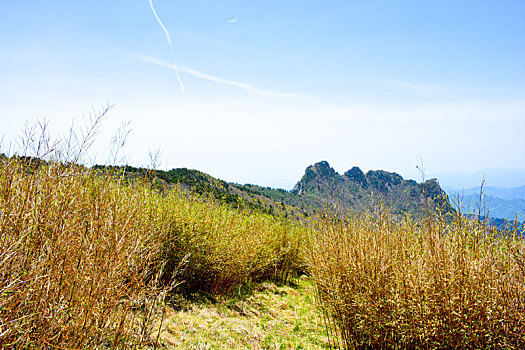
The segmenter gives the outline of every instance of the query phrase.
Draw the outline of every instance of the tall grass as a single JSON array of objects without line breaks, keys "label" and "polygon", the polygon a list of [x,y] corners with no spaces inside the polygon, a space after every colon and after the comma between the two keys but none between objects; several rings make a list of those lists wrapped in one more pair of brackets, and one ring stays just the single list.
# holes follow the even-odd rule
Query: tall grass
[{"label": "tall grass", "polygon": [[315,223],[310,240],[309,267],[317,286],[318,298],[334,336],[334,345],[350,348],[522,348],[525,344],[525,242],[510,232],[504,235],[500,232],[458,216],[450,223],[438,218],[419,223],[409,219],[401,220],[384,212],[357,217],[341,217],[329,215]]},{"label": "tall grass", "polygon": [[127,181],[123,175],[92,170],[77,164],[96,129],[98,118],[76,143],[66,140],[66,150],[58,153],[44,130],[39,138],[28,132],[22,147],[26,151],[32,149],[37,157],[0,156],[0,346],[7,348],[51,347],[56,348],[123,348],[139,344],[155,344],[156,335],[162,325],[164,299],[178,284],[188,292],[202,290],[217,294],[228,294],[241,283],[269,279],[285,280],[299,263],[299,244],[303,230],[287,222],[266,216],[236,211],[203,198],[195,198],[176,190],[163,194],[156,190],[149,179]]},{"label": "tall grass", "polygon": [[0,173],[0,205],[1,211],[0,240],[0,318],[2,335],[0,341],[5,346],[17,347],[49,344],[73,347],[90,346],[107,342],[118,344],[120,337],[131,331],[138,336],[145,336],[144,332],[126,324],[134,307],[143,306],[168,287],[159,287],[154,275],[162,269],[162,262],[155,260],[163,241],[158,215],[154,210],[155,198],[147,189],[136,186],[121,186],[109,177],[101,177],[79,166],[54,163],[39,165],[27,160],[13,158],[2,162]]}]

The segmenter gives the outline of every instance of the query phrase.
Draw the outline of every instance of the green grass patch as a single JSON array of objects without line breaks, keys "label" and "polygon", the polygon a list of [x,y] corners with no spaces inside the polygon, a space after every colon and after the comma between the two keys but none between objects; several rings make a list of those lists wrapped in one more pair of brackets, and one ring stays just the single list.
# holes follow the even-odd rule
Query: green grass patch
[{"label": "green grass patch", "polygon": [[329,349],[325,328],[321,315],[313,300],[314,286],[309,279],[299,278],[296,285],[277,285],[273,283],[264,283],[254,286],[250,293],[242,293],[215,301],[205,298],[195,301],[178,302],[179,310],[169,309],[160,337],[161,346],[175,349]]}]

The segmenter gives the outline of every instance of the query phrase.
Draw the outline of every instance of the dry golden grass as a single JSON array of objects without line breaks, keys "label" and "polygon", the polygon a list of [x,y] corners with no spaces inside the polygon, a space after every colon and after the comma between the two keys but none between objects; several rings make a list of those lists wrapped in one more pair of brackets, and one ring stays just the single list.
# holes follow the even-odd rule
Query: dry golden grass
[{"label": "dry golden grass", "polygon": [[12,158],[3,160],[0,171],[0,290],[2,297],[0,301],[1,343],[7,347],[39,346],[50,344],[77,348],[110,342],[117,344],[132,332],[134,336],[145,336],[144,329],[131,329],[125,326],[131,310],[137,306],[144,306],[147,301],[169,286],[160,287],[154,275],[162,269],[161,261],[154,261],[163,242],[153,198],[149,190],[135,186],[121,186],[110,177],[101,177],[79,166],[58,163],[40,164],[33,160]]},{"label": "dry golden grass", "polygon": [[[165,300],[175,289],[188,295],[199,292],[215,296],[231,296],[244,285],[265,281],[285,282],[308,262],[308,270],[316,284],[317,298],[332,332],[331,345],[346,348],[525,348],[525,244],[522,237],[489,229],[481,223],[468,220],[458,215],[449,222],[439,217],[420,222],[391,216],[381,211],[356,218],[330,215],[313,222],[310,235],[298,224],[269,216],[230,208],[205,198],[191,196],[176,189],[168,192],[158,191],[149,178],[129,180],[125,175],[94,171],[78,165],[100,121],[96,119],[92,128],[88,127],[78,141],[67,140],[59,152],[44,130],[39,138],[28,132],[21,148],[35,157],[0,156],[0,347],[5,348],[102,348],[157,347],[160,339],[169,344],[169,329],[176,333],[184,322],[166,308]],[[233,340],[254,348],[314,346],[325,347],[324,336],[286,341],[281,334],[299,334],[304,323],[297,319],[293,332],[277,327],[269,334],[262,327],[274,327],[272,318],[256,307],[260,301],[233,300],[227,310],[254,316],[250,323],[208,324],[217,331],[217,347],[225,346],[220,333],[228,329]],[[198,338],[195,346],[216,346],[205,338]],[[296,304],[291,298],[286,302],[277,301],[283,310]],[[303,313],[291,313],[290,318],[309,316]]]},{"label": "dry golden grass", "polygon": [[524,257],[525,245],[524,240],[509,233],[505,236],[478,223],[467,220],[458,215],[452,223],[446,223],[442,218],[430,219],[420,224],[408,219],[404,221],[384,213],[375,213],[356,218],[342,218],[329,215],[314,224],[310,242],[310,270],[317,285],[318,299],[334,332],[333,343],[344,348],[523,348],[525,344],[525,280]]},{"label": "dry golden grass", "polygon": [[135,345],[155,345],[165,314],[164,299],[177,285],[188,293],[200,290],[218,295],[230,293],[238,285],[252,281],[273,280],[285,281],[300,263],[299,244],[304,230],[290,223],[267,216],[236,211],[203,198],[190,197],[176,189],[166,194],[159,193],[148,179],[128,181],[124,175],[93,171],[77,164],[101,120],[99,116],[77,142],[68,140],[59,152],[47,134],[44,126],[40,137],[30,130],[22,144],[23,154],[31,154],[35,157],[0,156],[0,348],[125,348]]},{"label": "dry golden grass", "polygon": [[240,284],[249,281],[258,281],[271,280],[283,282],[302,264],[300,248],[305,236],[304,229],[296,224],[269,216],[236,210],[201,198],[187,197],[179,192],[173,192],[164,200],[174,209],[170,212],[171,236],[165,248],[165,259],[169,265],[176,264],[184,257],[187,261],[181,272],[181,277],[185,282],[179,287],[185,292],[205,291],[214,294],[228,294]]}]

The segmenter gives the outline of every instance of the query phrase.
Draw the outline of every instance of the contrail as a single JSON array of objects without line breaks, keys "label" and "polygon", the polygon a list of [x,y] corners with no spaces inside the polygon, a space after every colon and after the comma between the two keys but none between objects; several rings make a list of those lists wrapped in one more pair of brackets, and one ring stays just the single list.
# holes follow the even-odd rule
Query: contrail
[{"label": "contrail", "polygon": [[168,43],[171,48],[172,45],[171,41],[171,37],[170,35],[156,11],[153,4],[153,0],[149,0],[149,3],[153,13],[157,21],[163,30],[166,36]]},{"label": "contrail", "polygon": [[[170,53],[172,57],[172,61],[176,64],[173,65],[177,66],[174,58],[171,37],[168,31],[158,15],[155,9],[153,4],[153,0],[149,0],[149,3],[152,11],[157,21],[163,30],[165,34],[168,43],[170,47]],[[186,94],[186,91],[178,70],[174,68],[177,79],[183,93]]]},{"label": "contrail", "polygon": [[162,61],[154,58],[141,55],[137,55],[136,58],[140,60],[173,70],[184,72],[198,78],[216,83],[228,85],[240,88],[252,94],[257,95],[283,98],[299,100],[313,100],[309,97],[295,94],[268,91],[257,87],[251,84],[217,77],[194,69]]}]

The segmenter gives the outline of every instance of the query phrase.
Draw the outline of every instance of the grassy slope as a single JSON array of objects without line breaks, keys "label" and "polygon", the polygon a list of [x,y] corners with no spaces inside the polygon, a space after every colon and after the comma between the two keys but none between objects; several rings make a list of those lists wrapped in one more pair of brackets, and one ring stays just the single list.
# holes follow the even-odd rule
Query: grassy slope
[{"label": "grassy slope", "polygon": [[[328,339],[321,316],[312,303],[314,289],[308,281],[300,280],[296,287],[271,285],[268,281],[286,277],[303,263],[300,244],[306,242],[301,227],[274,217],[251,211],[239,210],[202,198],[151,186],[148,180],[128,183],[119,177],[107,177],[80,167],[56,163],[38,165],[15,159],[4,159],[0,171],[1,237],[0,262],[0,321],[9,326],[0,339],[8,348],[48,346],[67,348],[128,348],[132,345],[154,344],[159,330],[161,343],[167,348],[224,349],[228,348],[305,349],[328,348]],[[357,330],[358,339],[345,340],[371,346],[425,345],[432,341],[435,346],[458,345],[523,345],[522,328],[524,261],[523,241],[488,240],[483,227],[463,221],[448,227],[447,221],[401,222],[394,216],[366,216],[359,219],[319,222],[309,256],[309,271],[317,280],[326,311],[341,329]],[[166,269],[175,271],[177,280],[192,287],[189,291],[204,290],[214,297],[194,302],[184,301],[180,310],[161,307],[170,287],[159,284]],[[352,300],[358,312],[340,316],[350,304],[344,300]],[[255,281],[253,293],[244,295],[239,288]],[[165,315],[163,327],[154,324],[160,314]],[[331,283],[325,288],[324,277]]]},{"label": "grassy slope", "polygon": [[255,287],[252,293],[218,301],[204,298],[193,302],[183,301],[178,311],[172,308],[168,310],[159,342],[168,348],[180,349],[328,349],[328,339],[320,311],[315,307],[313,298],[314,292],[313,284],[308,279],[302,278],[293,286],[263,283]]}]

